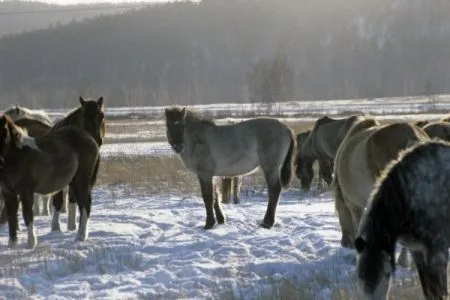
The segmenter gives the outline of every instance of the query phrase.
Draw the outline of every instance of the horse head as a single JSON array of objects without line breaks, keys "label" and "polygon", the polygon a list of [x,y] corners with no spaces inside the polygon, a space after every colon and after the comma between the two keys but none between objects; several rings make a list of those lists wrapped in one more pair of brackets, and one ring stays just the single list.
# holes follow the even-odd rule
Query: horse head
[{"label": "horse head", "polygon": [[174,151],[179,154],[183,151],[185,145],[184,136],[184,131],[186,119],[187,112],[185,107],[178,107],[169,107],[165,109],[166,129],[167,138],[169,143]]},{"label": "horse head", "polygon": [[100,97],[96,100],[85,100],[82,96],[79,99],[81,106],[81,119],[82,126],[94,139],[98,145],[102,145],[103,140],[105,135],[105,117],[104,112],[103,97]]}]

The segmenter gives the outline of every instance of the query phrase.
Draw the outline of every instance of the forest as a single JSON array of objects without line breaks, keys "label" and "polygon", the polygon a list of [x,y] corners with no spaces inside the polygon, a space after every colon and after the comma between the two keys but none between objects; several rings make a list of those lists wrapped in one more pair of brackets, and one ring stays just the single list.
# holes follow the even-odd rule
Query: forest
[{"label": "forest", "polygon": [[121,106],[216,103],[223,102],[268,102],[277,101],[385,97],[448,93],[450,88],[450,21],[448,17],[450,2],[443,0],[428,1],[424,0],[319,0],[204,0],[200,2],[178,2],[155,5],[140,9],[136,8],[117,14],[103,15],[17,34],[4,35],[0,40],[0,102],[3,106],[15,103],[37,107],[58,108],[72,106],[79,94],[88,97],[104,96],[109,106]]}]

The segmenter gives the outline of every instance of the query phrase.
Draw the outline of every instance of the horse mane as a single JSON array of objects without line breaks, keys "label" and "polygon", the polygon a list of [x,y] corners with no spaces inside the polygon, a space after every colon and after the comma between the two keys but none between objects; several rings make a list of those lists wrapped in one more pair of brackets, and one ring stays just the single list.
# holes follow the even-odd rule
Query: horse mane
[{"label": "horse mane", "polygon": [[80,123],[80,114],[82,107],[80,106],[81,107],[76,107],[69,111],[66,115],[66,116],[57,121],[53,127],[56,129],[67,125],[76,125]]},{"label": "horse mane", "polygon": [[12,121],[15,121],[21,119],[29,119],[36,120],[51,126],[53,125],[53,123],[46,112],[43,110],[33,110],[26,107],[24,107],[16,105],[11,107],[4,112],[4,114],[9,116]]}]

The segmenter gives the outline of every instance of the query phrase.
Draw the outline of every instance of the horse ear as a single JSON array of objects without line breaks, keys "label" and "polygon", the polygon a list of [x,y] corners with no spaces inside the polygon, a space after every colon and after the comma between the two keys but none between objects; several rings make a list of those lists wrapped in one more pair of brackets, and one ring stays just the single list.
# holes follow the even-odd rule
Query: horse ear
[{"label": "horse ear", "polygon": [[355,247],[358,253],[361,253],[364,249],[366,245],[366,243],[362,237],[357,237],[355,241]]},{"label": "horse ear", "polygon": [[186,109],[184,106],[181,110],[181,112],[183,116],[184,119],[186,116]]},{"label": "horse ear", "polygon": [[99,108],[102,108],[103,104],[103,97],[99,97],[97,101],[97,104]]},{"label": "horse ear", "polygon": [[83,97],[81,95],[79,98],[80,105],[81,103],[82,107],[85,103],[85,101]]}]

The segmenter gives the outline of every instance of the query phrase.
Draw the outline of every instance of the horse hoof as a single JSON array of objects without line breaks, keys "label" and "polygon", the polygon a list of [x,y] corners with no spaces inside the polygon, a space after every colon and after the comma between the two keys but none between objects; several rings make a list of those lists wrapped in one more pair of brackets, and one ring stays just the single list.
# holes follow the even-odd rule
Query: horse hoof
[{"label": "horse hoof", "polygon": [[204,225],[204,230],[208,230],[214,227],[215,223],[206,223],[205,227]]},{"label": "horse hoof", "polygon": [[217,217],[217,220],[218,224],[224,224],[225,222],[225,217]]},{"label": "horse hoof", "polygon": [[33,240],[29,240],[27,244],[27,248],[32,250],[33,249],[35,248],[37,243],[36,239],[31,239]]},{"label": "horse hoof", "polygon": [[269,222],[264,221],[264,222],[260,224],[260,227],[267,229],[270,229],[273,225],[274,224],[269,224]]},{"label": "horse hoof", "polygon": [[341,245],[343,248],[352,249],[354,248],[352,243],[351,243],[349,238],[342,238],[341,241]]},{"label": "horse hoof", "polygon": [[51,232],[61,232],[61,229],[59,225],[57,226],[52,226],[51,228]]},{"label": "horse hoof", "polygon": [[9,239],[8,244],[8,248],[13,249],[17,248],[18,243],[17,240],[18,239],[11,240],[13,239]]}]

